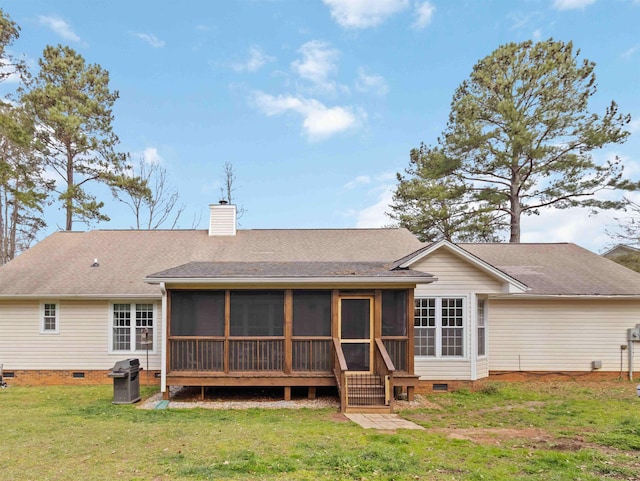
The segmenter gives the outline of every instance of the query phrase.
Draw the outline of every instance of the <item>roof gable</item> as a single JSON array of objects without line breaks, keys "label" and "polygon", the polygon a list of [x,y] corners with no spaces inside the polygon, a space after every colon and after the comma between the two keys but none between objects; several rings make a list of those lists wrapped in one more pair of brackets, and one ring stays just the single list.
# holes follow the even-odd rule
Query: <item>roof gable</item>
[{"label": "roof gable", "polygon": [[410,268],[426,258],[437,252],[444,250],[460,258],[486,274],[492,278],[502,282],[504,293],[525,293],[528,289],[527,285],[514,278],[480,258],[474,255],[457,245],[445,240],[441,240],[426,246],[396,262],[396,265],[401,268]]}]

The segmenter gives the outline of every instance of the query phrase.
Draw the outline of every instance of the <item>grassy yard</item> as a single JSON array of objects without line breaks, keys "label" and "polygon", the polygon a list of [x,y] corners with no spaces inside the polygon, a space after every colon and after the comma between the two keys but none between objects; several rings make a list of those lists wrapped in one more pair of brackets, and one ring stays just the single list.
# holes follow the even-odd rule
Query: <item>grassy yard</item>
[{"label": "grassy yard", "polygon": [[143,410],[131,405],[113,406],[111,387],[12,387],[0,391],[0,412],[2,416],[2,435],[0,439],[0,480],[188,480],[221,479],[310,480],[328,479],[343,480],[508,480],[640,480],[640,402],[635,393],[635,384],[624,382],[586,383],[569,381],[564,383],[488,384],[482,392],[460,392],[427,396],[424,407],[400,411],[401,415],[428,428],[424,431],[379,432],[364,430],[354,423],[344,421],[334,410],[260,410],[230,411],[195,409],[173,410]]}]

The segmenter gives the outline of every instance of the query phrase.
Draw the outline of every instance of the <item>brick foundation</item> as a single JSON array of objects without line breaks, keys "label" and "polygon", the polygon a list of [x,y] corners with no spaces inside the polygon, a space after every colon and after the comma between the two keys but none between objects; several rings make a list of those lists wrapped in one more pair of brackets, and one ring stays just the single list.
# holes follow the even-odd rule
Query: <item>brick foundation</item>
[{"label": "brick foundation", "polygon": [[[528,381],[548,381],[569,380],[608,381],[620,379],[621,375],[619,371],[602,371],[599,370],[595,371],[490,371],[489,377],[484,380],[495,381],[515,382]],[[628,379],[628,372],[622,372],[622,379]]]},{"label": "brick foundation", "polygon": [[[420,380],[414,392],[421,394],[428,394],[436,392],[449,392],[464,388],[472,390],[478,389],[488,382],[514,382],[572,380],[603,381],[620,379],[620,372],[596,371],[579,372],[575,371],[555,372],[495,371],[491,371],[489,377],[475,381],[455,380]],[[112,384],[113,380],[109,378],[107,370],[16,370],[4,369],[4,381],[11,385],[20,386],[69,385],[89,385]],[[150,385],[160,385],[159,371],[148,371],[148,381]],[[144,386],[147,382],[147,372],[143,370],[140,374],[140,384]],[[74,372],[77,376],[80,372],[84,377],[74,377]],[[627,379],[627,373],[623,372],[623,379]]]},{"label": "brick foundation", "polygon": [[[113,379],[107,376],[109,371],[102,370],[14,370],[4,369],[4,380],[7,384],[17,386],[35,386],[58,385],[90,385],[113,384]],[[150,385],[159,385],[160,379],[154,376],[160,371],[148,371],[148,379]],[[147,371],[140,371],[140,385],[143,386],[147,384]]]}]

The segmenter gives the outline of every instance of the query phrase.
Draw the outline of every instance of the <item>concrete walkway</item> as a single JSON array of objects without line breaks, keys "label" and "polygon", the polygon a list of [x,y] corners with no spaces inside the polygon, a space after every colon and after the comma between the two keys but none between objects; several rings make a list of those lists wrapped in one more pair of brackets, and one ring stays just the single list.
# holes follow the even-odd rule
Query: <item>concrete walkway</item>
[{"label": "concrete walkway", "polygon": [[345,413],[345,416],[365,429],[390,430],[402,429],[425,430],[425,428],[405,419],[402,418],[396,414],[365,414]]}]

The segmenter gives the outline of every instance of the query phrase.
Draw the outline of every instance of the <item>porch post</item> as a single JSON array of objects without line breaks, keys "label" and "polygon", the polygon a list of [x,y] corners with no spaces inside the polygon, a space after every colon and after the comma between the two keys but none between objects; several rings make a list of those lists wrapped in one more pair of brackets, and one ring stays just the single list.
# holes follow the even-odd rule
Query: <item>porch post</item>
[{"label": "porch post", "polygon": [[[414,375],[414,363],[415,359],[414,350],[414,345],[415,341],[414,334],[414,319],[415,303],[414,301],[415,289],[407,289],[407,333],[408,337],[407,356],[408,356],[407,363],[407,370],[410,375]],[[414,386],[407,386],[407,398],[409,402],[414,400],[415,389]]]},{"label": "porch post", "polygon": [[407,289],[407,334],[408,338],[407,355],[408,356],[407,363],[407,370],[409,374],[414,375],[414,362],[415,358],[414,353],[414,313],[415,309],[414,294],[414,289]]},{"label": "porch post", "polygon": [[224,340],[224,349],[223,370],[225,374],[229,374],[229,358],[230,344],[229,340],[230,332],[230,290],[225,290],[225,299]]},{"label": "porch post", "polygon": [[167,378],[167,359],[169,355],[168,330],[169,330],[168,318],[169,318],[167,310],[168,309],[167,292],[164,281],[160,283],[160,288],[162,295],[161,308],[162,314],[162,318],[161,322],[163,327],[161,337],[162,354],[161,357],[161,391],[163,394],[163,399],[168,399],[169,395],[166,384]]},{"label": "porch post", "polygon": [[381,338],[382,332],[382,289],[376,289],[374,299],[374,327],[373,334],[374,340]]},{"label": "porch post", "polygon": [[[292,289],[285,289],[284,316],[284,334],[285,338],[284,343],[284,371],[286,374],[290,374],[292,370],[292,331],[293,309],[293,304]],[[287,394],[287,388],[285,388],[285,399]],[[289,399],[290,397],[290,387],[289,389]]]}]

